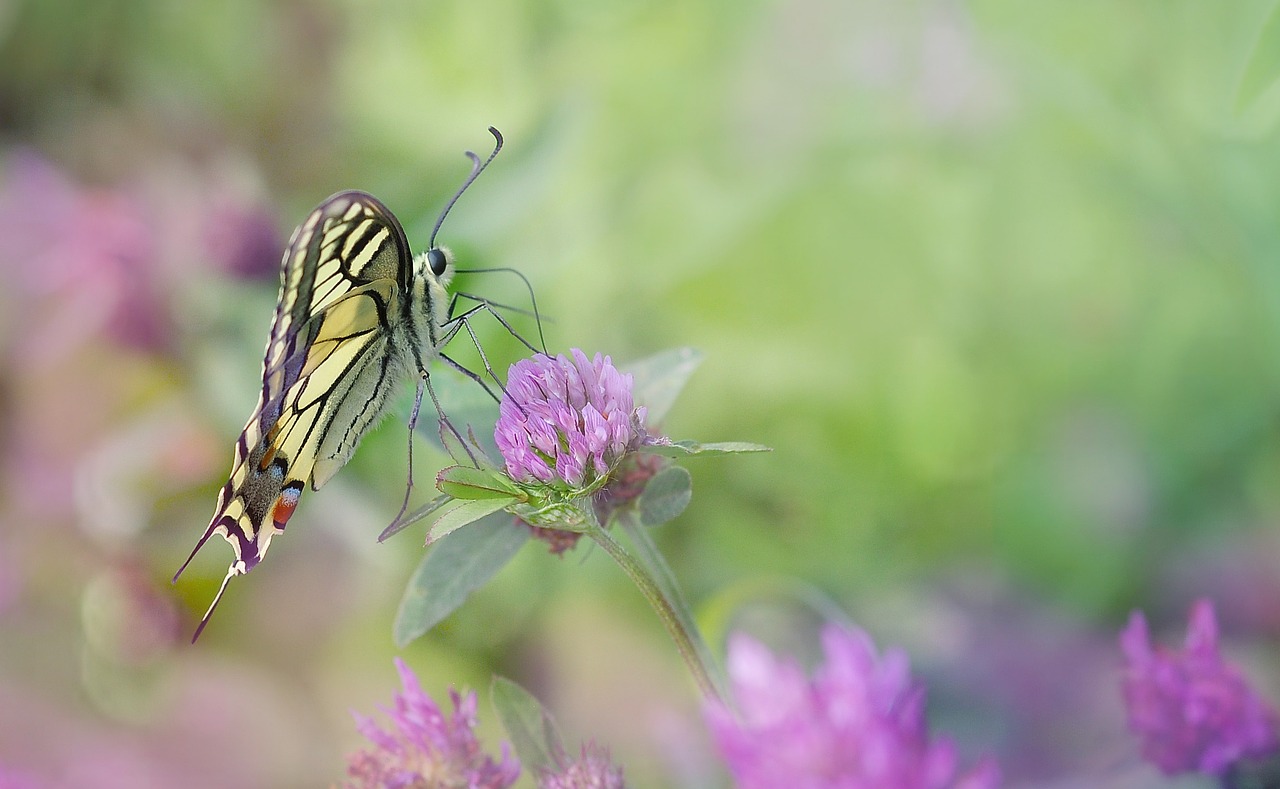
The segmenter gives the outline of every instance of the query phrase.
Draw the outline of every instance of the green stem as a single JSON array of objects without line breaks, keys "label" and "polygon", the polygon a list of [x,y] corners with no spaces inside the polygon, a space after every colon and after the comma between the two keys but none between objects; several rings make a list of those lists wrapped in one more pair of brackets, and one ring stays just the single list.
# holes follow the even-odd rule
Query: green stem
[{"label": "green stem", "polygon": [[708,653],[692,623],[692,618],[678,595],[667,595],[648,567],[630,553],[603,528],[595,523],[591,523],[585,532],[607,552],[639,588],[641,592],[653,608],[675,642],[678,651],[693,674],[701,692],[705,698],[722,702],[724,698],[708,667],[709,663]]},{"label": "green stem", "polygon": [[701,662],[708,670],[719,698],[726,701],[732,697],[726,691],[726,684],[720,664],[714,659],[703,638],[701,630],[697,625],[672,571],[651,537],[650,529],[642,524],[634,514],[623,514],[619,518],[619,523],[629,538],[630,544],[640,564],[646,567],[671,605]]}]

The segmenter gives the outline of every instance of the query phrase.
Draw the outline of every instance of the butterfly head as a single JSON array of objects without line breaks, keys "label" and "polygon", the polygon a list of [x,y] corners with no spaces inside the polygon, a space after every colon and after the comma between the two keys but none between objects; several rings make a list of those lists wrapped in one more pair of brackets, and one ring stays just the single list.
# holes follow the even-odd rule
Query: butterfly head
[{"label": "butterfly head", "polygon": [[454,258],[452,252],[446,247],[434,246],[426,252],[421,254],[416,262],[420,273],[429,281],[433,280],[443,286],[447,286],[454,275],[455,271]]}]

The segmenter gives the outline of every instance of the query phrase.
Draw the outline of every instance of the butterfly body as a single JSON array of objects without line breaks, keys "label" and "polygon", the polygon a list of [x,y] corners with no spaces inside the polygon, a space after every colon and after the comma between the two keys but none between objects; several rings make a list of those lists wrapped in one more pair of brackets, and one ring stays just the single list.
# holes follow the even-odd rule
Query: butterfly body
[{"label": "butterfly body", "polygon": [[401,224],[379,200],[363,192],[346,190],[322,202],[294,232],[283,256],[281,291],[264,355],[262,388],[258,405],[235,444],[231,476],[220,491],[214,516],[178,576],[209,538],[217,533],[229,542],[235,555],[220,589],[195,635],[199,635],[231,578],[251,571],[265,555],[273,537],[282,533],[306,485],[317,491],[350,459],[363,435],[385,414],[391,395],[409,375],[422,375],[448,339],[448,284],[454,269],[448,250],[436,247],[413,258]]}]

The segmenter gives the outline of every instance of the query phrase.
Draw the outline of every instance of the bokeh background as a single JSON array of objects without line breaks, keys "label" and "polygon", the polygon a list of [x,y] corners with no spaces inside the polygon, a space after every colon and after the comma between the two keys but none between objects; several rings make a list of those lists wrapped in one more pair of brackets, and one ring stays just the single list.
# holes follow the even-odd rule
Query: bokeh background
[{"label": "bokeh background", "polygon": [[[403,2],[0,1],[0,765],[58,787],[308,787],[342,781],[346,755],[361,747],[348,710],[371,713],[398,688],[391,657],[401,654],[438,699],[450,685],[483,691],[495,671],[526,684],[574,737],[607,743],[636,786],[727,786],[698,714],[696,692],[654,616],[603,553],[583,549],[560,560],[533,545],[429,636],[397,651],[390,633],[399,597],[422,552],[419,529],[377,545],[404,492],[407,397],[330,486],[310,494],[260,570],[235,582],[198,646],[186,641],[225,571],[229,548],[211,542],[176,586],[167,582],[207,523],[236,436],[253,406],[284,239],[314,205],[338,188],[364,188],[387,202],[421,250],[442,205],[468,171],[463,150],[489,151],[488,124],[504,131],[508,147],[460,202],[441,234],[466,266],[517,266],[536,287],[550,348],[609,352],[619,362],[687,344],[707,356],[664,428],[676,438],[761,441],[773,455],[690,461],[696,492],[688,512],[656,535],[715,643],[740,626],[807,660],[825,605],[908,652],[929,693],[932,728],[957,740],[965,761],[994,753],[1011,787],[1161,786],[1123,727],[1115,636],[1131,608],[1145,609],[1161,639],[1180,640],[1189,602],[1202,595],[1217,602],[1228,652],[1272,702],[1280,702],[1280,493],[1280,159],[1274,2],[893,2],[886,0]],[[460,287],[518,303],[520,282],[497,275],[463,278]],[[479,323],[488,353],[504,369],[521,351],[496,325]],[[419,443],[419,481],[446,461]],[[484,702],[481,731],[492,746],[502,734]]]}]

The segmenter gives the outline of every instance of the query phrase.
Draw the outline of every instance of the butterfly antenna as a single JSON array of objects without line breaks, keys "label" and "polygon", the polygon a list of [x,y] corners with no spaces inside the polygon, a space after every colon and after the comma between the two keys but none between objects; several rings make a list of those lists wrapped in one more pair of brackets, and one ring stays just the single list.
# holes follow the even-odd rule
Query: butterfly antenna
[{"label": "butterfly antenna", "polygon": [[502,148],[504,142],[501,133],[494,127],[490,126],[488,130],[494,137],[496,142],[495,147],[487,159],[482,162],[478,156],[472,151],[465,151],[466,155],[472,162],[472,168],[471,173],[445,206],[436,222],[430,237],[429,248],[436,249],[435,239],[446,217],[459,198],[496,156]]}]

